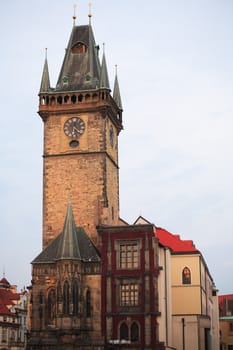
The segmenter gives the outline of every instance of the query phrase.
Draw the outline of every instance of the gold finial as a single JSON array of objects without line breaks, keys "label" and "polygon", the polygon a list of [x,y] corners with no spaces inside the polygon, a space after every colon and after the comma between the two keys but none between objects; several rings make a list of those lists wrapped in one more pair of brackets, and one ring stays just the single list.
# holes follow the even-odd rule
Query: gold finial
[{"label": "gold finial", "polygon": [[77,17],[76,14],[76,12],[77,4],[74,4],[73,6],[74,10],[73,15],[73,23],[75,26],[75,21]]},{"label": "gold finial", "polygon": [[91,19],[92,15],[91,10],[92,5],[91,1],[88,5],[89,7],[89,11],[88,15],[89,19],[89,26],[91,23]]}]

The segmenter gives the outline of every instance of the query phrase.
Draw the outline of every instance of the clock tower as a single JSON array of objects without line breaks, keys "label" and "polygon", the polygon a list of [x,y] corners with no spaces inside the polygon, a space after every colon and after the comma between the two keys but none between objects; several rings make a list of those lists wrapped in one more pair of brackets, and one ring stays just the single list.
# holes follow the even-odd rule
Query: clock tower
[{"label": "clock tower", "polygon": [[39,114],[44,123],[43,182],[43,248],[47,247],[61,231],[63,224],[69,197],[71,199],[74,216],[79,226],[83,227],[94,243],[99,244],[96,225],[119,225],[119,178],[118,155],[118,136],[122,128],[122,107],[117,76],[116,74],[113,93],[111,94],[105,57],[105,53],[103,52],[102,62],[99,61],[99,47],[95,42],[91,24],[75,26],[74,24],[56,86],[52,88],[50,84],[48,65],[46,56],[39,95]]}]

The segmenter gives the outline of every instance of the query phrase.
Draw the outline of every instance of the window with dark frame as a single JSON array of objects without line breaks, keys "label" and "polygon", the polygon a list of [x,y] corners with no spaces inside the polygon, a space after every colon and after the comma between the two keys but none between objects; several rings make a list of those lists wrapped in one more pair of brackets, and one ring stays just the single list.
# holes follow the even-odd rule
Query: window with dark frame
[{"label": "window with dark frame", "polygon": [[123,322],[120,324],[119,333],[119,338],[120,340],[124,340],[132,342],[139,342],[140,338],[139,326],[137,322],[134,321],[130,324],[125,323],[127,322]]},{"label": "window with dark frame", "polygon": [[120,285],[120,305],[123,306],[134,306],[139,305],[139,288],[138,284],[134,283],[126,284],[125,283]]},{"label": "window with dark frame", "polygon": [[139,268],[139,246],[137,242],[127,242],[125,243],[120,243],[120,259],[119,264],[120,268],[125,269]]}]

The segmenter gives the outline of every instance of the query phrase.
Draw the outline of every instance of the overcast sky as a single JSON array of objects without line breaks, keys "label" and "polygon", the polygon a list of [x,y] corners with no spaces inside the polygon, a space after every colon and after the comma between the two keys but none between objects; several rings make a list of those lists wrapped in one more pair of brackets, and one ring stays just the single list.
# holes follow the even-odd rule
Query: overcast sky
[{"label": "overcast sky", "polygon": [[[92,0],[92,24],[96,41],[101,46],[105,42],[105,52],[112,88],[116,63],[118,67],[118,75],[124,112],[123,116],[124,128],[119,137],[120,187],[121,217],[131,225],[140,214],[156,225],[180,235],[182,239],[192,239],[203,255],[220,294],[233,293],[233,84],[233,0],[151,0],[147,1],[129,0]],[[30,262],[41,252],[42,230],[42,174],[43,126],[38,114],[38,96],[46,48],[47,46],[51,85],[55,86],[72,27],[73,1],[65,0],[2,1],[0,16],[0,40],[1,44],[0,69],[0,104],[1,112],[0,143],[1,170],[0,179],[0,224],[0,278],[4,271],[9,281],[21,288],[30,284],[31,276]],[[77,24],[88,24],[88,1],[77,2]]]}]

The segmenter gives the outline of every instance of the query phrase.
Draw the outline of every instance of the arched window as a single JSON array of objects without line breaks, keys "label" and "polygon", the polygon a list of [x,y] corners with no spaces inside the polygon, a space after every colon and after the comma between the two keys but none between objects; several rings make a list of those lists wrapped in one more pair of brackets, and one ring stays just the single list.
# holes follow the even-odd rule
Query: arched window
[{"label": "arched window", "polygon": [[79,95],[78,96],[78,102],[82,102],[83,99],[83,95],[81,94]]},{"label": "arched window", "polygon": [[63,313],[65,314],[69,314],[69,285],[67,281],[64,283],[63,290]]},{"label": "arched window", "polygon": [[56,301],[55,294],[55,290],[53,289],[51,289],[48,294],[48,318],[49,322],[52,322],[54,320],[55,316]]},{"label": "arched window", "polygon": [[73,95],[71,97],[71,103],[74,104],[76,103],[76,97],[77,96]]},{"label": "arched window", "polygon": [[90,290],[87,290],[86,295],[86,316],[89,317],[91,316],[91,295]]},{"label": "arched window", "polygon": [[39,301],[39,304],[43,304],[44,300],[43,292],[41,290],[38,297]]},{"label": "arched window", "polygon": [[57,99],[57,104],[62,104],[62,96],[58,96]]},{"label": "arched window", "polygon": [[191,284],[191,272],[189,268],[187,267],[185,267],[182,272],[182,283],[185,284]]},{"label": "arched window", "polygon": [[57,299],[58,303],[61,302],[62,302],[62,291],[61,284],[62,283],[58,282],[57,289]]},{"label": "arched window", "polygon": [[73,284],[72,295],[73,293],[73,315],[77,315],[78,313],[78,283],[76,279]]},{"label": "arched window", "polygon": [[120,340],[128,340],[129,338],[129,332],[127,324],[124,321],[120,326]]},{"label": "arched window", "polygon": [[130,339],[133,342],[138,342],[139,340],[139,327],[137,323],[135,322],[133,322],[131,326]]}]

